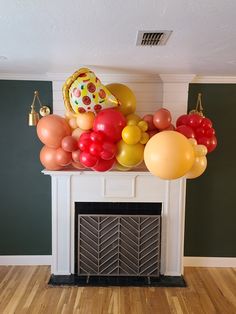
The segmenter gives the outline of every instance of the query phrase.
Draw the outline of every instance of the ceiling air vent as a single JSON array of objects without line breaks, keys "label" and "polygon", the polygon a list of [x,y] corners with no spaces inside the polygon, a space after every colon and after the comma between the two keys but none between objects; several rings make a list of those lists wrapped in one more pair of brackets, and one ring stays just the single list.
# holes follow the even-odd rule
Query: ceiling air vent
[{"label": "ceiling air vent", "polygon": [[168,31],[164,30],[166,31],[140,31],[138,32],[137,41],[136,45],[145,46],[154,46],[165,45],[170,36],[172,32],[173,31]]}]

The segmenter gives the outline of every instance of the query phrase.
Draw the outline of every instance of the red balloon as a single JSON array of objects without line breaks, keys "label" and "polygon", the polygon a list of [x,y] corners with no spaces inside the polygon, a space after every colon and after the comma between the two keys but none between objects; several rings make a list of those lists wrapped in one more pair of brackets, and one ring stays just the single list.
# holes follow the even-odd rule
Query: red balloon
[{"label": "red balloon", "polygon": [[206,130],[212,128],[212,121],[211,120],[207,118],[203,118],[201,124],[202,127]]},{"label": "red balloon", "polygon": [[176,123],[176,127],[180,126],[181,125],[186,125],[187,123],[188,118],[188,114],[183,114],[185,115],[182,115],[177,119]]},{"label": "red balloon", "polygon": [[99,131],[100,132],[91,132],[90,135],[90,139],[94,142],[98,142],[96,141],[103,142],[105,139],[105,134]]},{"label": "red balloon", "polygon": [[45,146],[44,145],[40,152],[40,160],[43,166],[48,170],[53,170],[51,171],[57,170],[61,170],[63,167],[59,165],[58,164],[56,160],[56,153],[57,149],[52,148]]},{"label": "red balloon", "polygon": [[201,127],[196,128],[194,132],[195,132],[195,136],[197,140],[200,138],[205,136],[205,129],[204,128],[200,126]]},{"label": "red balloon", "polygon": [[195,134],[193,130],[190,126],[184,125],[180,125],[180,126],[176,128],[176,131],[184,135],[185,137],[190,138],[195,138]]},{"label": "red balloon", "polygon": [[193,128],[194,129],[200,126],[203,119],[199,114],[189,114],[187,120],[187,125]]},{"label": "red balloon", "polygon": [[166,109],[165,108],[161,108],[154,114],[153,119],[153,124],[160,130],[161,130],[165,129],[169,127],[171,123],[171,119],[172,120],[170,112]]},{"label": "red balloon", "polygon": [[80,156],[81,152],[78,148],[78,150],[72,152],[72,157],[73,161],[77,163],[80,162]]},{"label": "red balloon", "polygon": [[89,148],[92,142],[90,138],[82,137],[83,138],[79,138],[78,145],[79,149],[82,151],[89,151]]},{"label": "red balloon", "polygon": [[209,154],[211,152],[216,148],[217,144],[217,138],[214,136],[210,137],[212,138],[203,137],[198,140],[198,144],[201,144],[206,146]]},{"label": "red balloon", "polygon": [[102,144],[100,142],[96,141],[97,142],[91,142],[90,147],[89,145],[89,150],[90,154],[94,155],[95,156],[100,157],[100,154],[102,150]]},{"label": "red balloon", "polygon": [[71,136],[67,136],[63,138],[61,143],[61,147],[62,147],[64,151],[71,152],[72,152],[78,149],[78,144],[76,139]]},{"label": "red balloon", "polygon": [[103,110],[99,112],[95,118],[93,126],[93,130],[96,132],[100,131],[106,135],[108,139],[112,141],[113,142],[118,142],[121,138],[121,133],[123,129],[126,125],[126,120],[122,113],[113,108],[109,108]]},{"label": "red balloon", "polygon": [[156,128],[153,122],[153,116],[152,114],[148,114],[146,115],[141,119],[147,122],[148,126],[148,131],[151,131],[156,129]]},{"label": "red balloon", "polygon": [[171,125],[167,128],[163,130],[160,131],[172,130],[175,131],[175,128],[173,124],[169,124]]},{"label": "red balloon", "polygon": [[58,148],[61,146],[61,142],[64,137],[69,135],[71,134],[71,130],[65,119],[57,115],[51,114],[40,119],[37,125],[37,134],[41,142],[49,147],[54,148]]},{"label": "red balloon", "polygon": [[87,152],[83,151],[82,153],[81,151],[80,158],[80,163],[85,166],[85,167],[90,168],[94,167],[98,161],[98,157],[94,156]]},{"label": "red balloon", "polygon": [[100,158],[97,163],[94,167],[92,167],[93,170],[101,172],[107,171],[111,169],[116,161],[116,158],[115,157],[109,160],[105,160]]},{"label": "red balloon", "polygon": [[115,155],[117,151],[117,148],[115,144],[111,142],[104,142],[102,146],[102,150],[100,154],[100,157],[105,160],[109,160],[112,159]]},{"label": "red balloon", "polygon": [[72,160],[72,157],[70,152],[65,151],[61,148],[58,148],[56,151],[56,162],[61,166],[66,166],[70,164],[71,164]]},{"label": "red balloon", "polygon": [[205,132],[205,136],[210,138],[214,136],[212,135],[215,135],[215,129],[213,128],[209,128],[211,129],[207,129]]},{"label": "red balloon", "polygon": [[149,133],[149,138],[150,138],[156,134],[160,132],[159,131],[158,129],[154,129],[156,130],[147,131],[148,135]]}]

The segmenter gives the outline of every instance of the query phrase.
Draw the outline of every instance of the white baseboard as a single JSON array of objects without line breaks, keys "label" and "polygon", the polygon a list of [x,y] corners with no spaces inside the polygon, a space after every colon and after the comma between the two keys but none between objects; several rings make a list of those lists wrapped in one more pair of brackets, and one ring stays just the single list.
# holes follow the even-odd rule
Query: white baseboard
[{"label": "white baseboard", "polygon": [[17,256],[19,255],[15,255],[13,256],[0,256],[0,265],[51,265],[52,257],[51,255],[25,255]]},{"label": "white baseboard", "polygon": [[231,267],[236,267],[236,257],[184,257],[184,266],[187,267]]}]

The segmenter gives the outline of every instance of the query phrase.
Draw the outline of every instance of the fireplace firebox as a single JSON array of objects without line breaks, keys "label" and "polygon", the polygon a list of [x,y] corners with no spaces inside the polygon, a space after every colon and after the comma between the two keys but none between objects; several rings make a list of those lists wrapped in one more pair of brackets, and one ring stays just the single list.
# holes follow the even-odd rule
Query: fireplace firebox
[{"label": "fireplace firebox", "polygon": [[77,276],[118,276],[159,277],[160,273],[160,257],[161,249],[160,245],[161,225],[161,203],[137,203],[107,202],[103,203],[99,202],[80,202],[75,204],[76,215],[75,224],[75,267]]}]

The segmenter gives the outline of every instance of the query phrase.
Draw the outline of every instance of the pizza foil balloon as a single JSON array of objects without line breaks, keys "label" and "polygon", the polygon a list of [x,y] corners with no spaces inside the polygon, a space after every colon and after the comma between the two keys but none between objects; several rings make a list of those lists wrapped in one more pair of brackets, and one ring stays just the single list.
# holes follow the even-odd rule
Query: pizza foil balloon
[{"label": "pizza foil balloon", "polygon": [[79,114],[77,113],[94,112],[96,115],[100,110],[113,107],[117,107],[119,105],[118,101],[112,93],[103,85],[94,72],[86,68],[81,68],[68,78],[64,84],[62,89],[65,106],[67,110],[75,115]]}]

